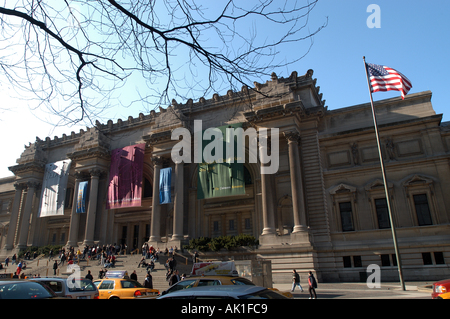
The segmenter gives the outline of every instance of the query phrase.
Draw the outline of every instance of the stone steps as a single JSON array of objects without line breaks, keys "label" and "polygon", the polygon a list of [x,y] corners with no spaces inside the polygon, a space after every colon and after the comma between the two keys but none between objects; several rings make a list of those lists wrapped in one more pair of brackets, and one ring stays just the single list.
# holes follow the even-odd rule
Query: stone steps
[{"label": "stone steps", "polygon": [[[109,268],[112,270],[126,270],[130,276],[135,270],[139,282],[143,284],[147,273],[146,268],[138,267],[138,265],[142,257],[139,253],[135,255],[120,255],[116,256],[116,264],[114,268]],[[39,259],[39,267],[37,263],[38,259],[27,261],[27,268],[23,271],[29,278],[36,274],[40,274],[40,277],[53,276],[53,266],[54,260],[49,260],[45,257]],[[169,284],[166,280],[166,269],[164,265],[169,257],[161,254],[157,262],[155,262],[155,267],[151,274],[154,288],[162,291],[168,288]],[[88,272],[89,269],[95,281],[98,278],[99,271],[103,268],[100,264],[98,260],[92,260],[88,261],[80,261],[81,274],[83,278]],[[192,263],[190,260],[186,266],[185,258],[176,255],[175,259],[177,262],[176,268],[179,272],[180,275],[184,273],[188,276],[192,269]],[[57,275],[59,277],[68,277],[72,273],[67,271],[67,262],[65,264],[59,267]],[[1,273],[14,273],[17,267],[17,264],[13,265],[10,263],[9,267],[1,271]]]}]

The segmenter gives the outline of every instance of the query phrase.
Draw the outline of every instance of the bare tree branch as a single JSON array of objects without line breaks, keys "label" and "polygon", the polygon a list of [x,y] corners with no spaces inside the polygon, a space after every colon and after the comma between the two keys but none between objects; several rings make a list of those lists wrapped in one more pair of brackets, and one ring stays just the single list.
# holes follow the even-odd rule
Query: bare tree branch
[{"label": "bare tree branch", "polygon": [[[297,62],[310,50],[313,38],[328,22],[318,25],[313,32],[309,31],[310,15],[319,0],[285,1],[264,0],[254,1],[215,0],[212,9],[195,0],[170,0],[166,1],[144,0],[65,0],[61,2],[46,0],[6,0],[0,10],[0,22],[3,41],[0,36],[0,67],[5,73],[0,82],[12,83],[18,91],[28,90],[47,112],[61,115],[61,124],[85,121],[92,122],[103,114],[105,110],[118,106],[128,106],[138,103],[148,111],[161,106],[167,106],[173,98],[194,99],[223,90],[234,89],[243,85],[250,86],[254,81],[270,75],[273,71]],[[310,43],[298,57],[288,60],[280,56],[282,51],[298,47],[297,43],[309,39]],[[135,87],[139,100],[129,95],[130,85]],[[23,54],[18,53],[21,46]]]}]

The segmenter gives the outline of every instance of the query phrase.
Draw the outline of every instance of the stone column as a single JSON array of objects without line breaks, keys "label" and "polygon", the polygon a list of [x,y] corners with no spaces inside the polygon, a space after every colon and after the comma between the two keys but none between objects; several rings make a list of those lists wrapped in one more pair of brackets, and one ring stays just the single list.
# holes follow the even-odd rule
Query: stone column
[{"label": "stone column", "polygon": [[299,133],[295,132],[284,133],[288,143],[289,157],[290,172],[291,186],[293,209],[294,225],[293,233],[307,230],[306,223],[306,214],[304,202],[304,198],[302,178],[301,169],[301,162],[298,148],[299,144],[298,144],[300,137]]},{"label": "stone column", "polygon": [[76,213],[77,207],[78,197],[78,193],[79,185],[82,180],[82,174],[77,172],[76,174],[75,172],[75,183],[73,200],[71,216],[70,221],[70,226],[68,239],[67,246],[72,247],[77,247],[78,245],[78,241],[79,223],[80,215]]},{"label": "stone column", "polygon": [[182,240],[184,236],[183,235],[183,225],[184,195],[184,178],[183,180],[184,172],[184,162],[175,164],[175,195],[174,204],[173,227],[173,231],[172,240]]},{"label": "stone column", "polygon": [[153,187],[152,210],[150,231],[150,237],[149,242],[161,242],[160,229],[160,212],[161,208],[159,202],[159,189],[160,171],[162,167],[162,162],[163,162],[161,157],[152,157],[152,161],[154,165],[153,178]]},{"label": "stone column", "polygon": [[[276,233],[275,225],[273,192],[271,187],[272,175],[268,174],[261,174],[262,203],[263,217],[263,230],[261,235],[275,235]],[[264,158],[262,154],[268,154],[268,139],[261,136],[259,146],[260,158]],[[264,165],[268,165],[261,162],[261,169]],[[261,139],[265,139],[264,141]]]},{"label": "stone column", "polygon": [[39,187],[39,183],[35,182],[28,182],[27,184],[28,188],[22,220],[19,233],[19,237],[18,248],[23,249],[27,247],[27,243],[30,223],[30,219],[32,207],[35,191]]},{"label": "stone column", "polygon": [[91,169],[90,172],[91,178],[90,183],[91,181],[89,197],[89,202],[87,216],[85,232],[85,237],[83,245],[94,245],[94,236],[97,204],[98,186],[99,182],[99,178],[102,172],[98,169]]},{"label": "stone column", "polygon": [[16,230],[18,221],[20,204],[22,196],[23,190],[26,186],[24,184],[16,183],[14,184],[15,190],[15,195],[11,213],[11,217],[8,230],[6,241],[4,248],[7,250],[9,250],[13,249],[14,243],[14,239],[16,234]]}]

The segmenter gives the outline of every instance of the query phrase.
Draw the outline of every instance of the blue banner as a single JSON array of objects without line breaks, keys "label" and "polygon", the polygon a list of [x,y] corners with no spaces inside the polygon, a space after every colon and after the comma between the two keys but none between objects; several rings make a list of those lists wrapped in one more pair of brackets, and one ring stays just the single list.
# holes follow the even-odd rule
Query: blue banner
[{"label": "blue banner", "polygon": [[172,168],[165,168],[160,170],[160,179],[159,188],[160,204],[166,204],[171,203],[171,180]]},{"label": "blue banner", "polygon": [[86,205],[86,201],[87,191],[88,181],[84,181],[79,183],[78,194],[76,206],[76,213],[85,213],[87,212]]}]

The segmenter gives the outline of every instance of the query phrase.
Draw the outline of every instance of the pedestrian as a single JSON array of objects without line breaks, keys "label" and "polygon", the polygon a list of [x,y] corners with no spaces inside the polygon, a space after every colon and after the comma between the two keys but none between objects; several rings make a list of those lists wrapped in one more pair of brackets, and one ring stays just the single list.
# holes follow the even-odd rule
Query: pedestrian
[{"label": "pedestrian", "polygon": [[317,299],[316,291],[315,290],[317,287],[317,282],[311,270],[309,273],[308,281],[309,287],[310,298],[308,299],[313,299],[313,295],[315,300],[316,299]]},{"label": "pedestrian", "polygon": [[151,261],[147,264],[147,268],[146,269],[148,273],[149,270],[150,268],[150,272],[154,269],[155,265],[153,261],[154,260],[149,260]]},{"label": "pedestrian", "polygon": [[93,277],[90,270],[88,270],[88,273],[85,277],[85,278],[90,280],[93,281]]},{"label": "pedestrian", "polygon": [[293,269],[292,287],[291,292],[294,292],[296,286],[298,286],[300,289],[302,293],[303,291],[303,289],[300,283],[300,277],[298,273],[297,273],[295,269]]},{"label": "pedestrian", "polygon": [[172,271],[173,271],[175,267],[174,263],[174,259],[173,258],[169,258],[168,262],[168,266],[171,272]]},{"label": "pedestrian", "polygon": [[197,251],[195,251],[193,257],[193,263],[197,263],[197,262],[199,255]]},{"label": "pedestrian", "polygon": [[64,264],[67,259],[66,254],[65,256],[65,252],[62,252],[60,256],[60,265],[64,265]]},{"label": "pedestrian", "polygon": [[134,271],[133,272],[130,276],[130,279],[138,281],[137,280],[137,275],[136,270]]},{"label": "pedestrian", "polygon": [[57,273],[55,272],[57,272],[58,264],[57,260],[55,260],[53,265],[54,275],[56,276]]},{"label": "pedestrian", "polygon": [[80,264],[81,259],[81,255],[82,255],[81,251],[78,247],[77,253],[76,251],[77,259],[77,263]]},{"label": "pedestrian", "polygon": [[149,272],[146,276],[145,280],[144,281],[144,287],[147,288],[153,289],[153,286],[152,277],[150,273]]},{"label": "pedestrian", "polygon": [[6,267],[8,267],[9,261],[9,257],[6,257],[5,262]]},{"label": "pedestrian", "polygon": [[178,270],[175,270],[171,276],[169,280],[169,286],[171,286],[175,284],[179,281],[180,281],[179,275],[178,274]]},{"label": "pedestrian", "polygon": [[23,265],[21,261],[18,263],[16,274],[17,272],[17,275],[21,275],[20,274],[22,270]]}]

